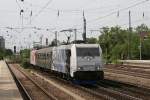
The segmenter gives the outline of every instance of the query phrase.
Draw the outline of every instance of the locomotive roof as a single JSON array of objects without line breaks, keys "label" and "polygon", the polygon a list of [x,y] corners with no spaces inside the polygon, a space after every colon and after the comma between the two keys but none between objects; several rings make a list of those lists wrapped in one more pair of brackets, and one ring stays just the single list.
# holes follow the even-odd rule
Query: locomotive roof
[{"label": "locomotive roof", "polygon": [[46,48],[40,49],[36,51],[37,53],[50,52],[52,49],[52,47],[50,47]]},{"label": "locomotive roof", "polygon": [[99,44],[75,44],[76,47],[84,47],[88,48],[93,47],[99,47]]},{"label": "locomotive roof", "polygon": [[100,45],[98,44],[72,44],[68,45],[62,45],[55,47],[51,47],[40,49],[35,52],[39,53],[48,52],[52,51],[52,49],[72,49],[70,48],[74,45],[77,47],[87,47],[85,48],[94,47],[98,47]]},{"label": "locomotive roof", "polygon": [[57,49],[71,49],[71,46],[73,45],[61,45],[53,48]]}]

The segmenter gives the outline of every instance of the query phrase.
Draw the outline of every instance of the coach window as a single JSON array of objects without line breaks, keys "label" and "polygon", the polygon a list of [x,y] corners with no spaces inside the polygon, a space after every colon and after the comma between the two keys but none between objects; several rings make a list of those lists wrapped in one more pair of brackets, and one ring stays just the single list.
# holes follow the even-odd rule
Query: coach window
[{"label": "coach window", "polygon": [[41,55],[43,60],[43,58],[44,58],[42,53]]},{"label": "coach window", "polygon": [[42,60],[43,58],[43,54],[41,54]]},{"label": "coach window", "polygon": [[45,60],[47,55],[46,54],[42,54],[44,55],[44,58]]},{"label": "coach window", "polygon": [[47,57],[47,54],[44,54],[44,59],[48,58]]},{"label": "coach window", "polygon": [[50,55],[48,54],[50,53],[47,53],[47,57],[48,59]]},{"label": "coach window", "polygon": [[44,53],[43,55],[42,53],[42,59],[46,58],[45,57]]},{"label": "coach window", "polygon": [[41,54],[41,59],[43,59],[43,54]]},{"label": "coach window", "polygon": [[36,55],[35,55],[37,59],[38,57],[37,53]]},{"label": "coach window", "polygon": [[41,59],[41,54],[39,54],[39,58]]},{"label": "coach window", "polygon": [[40,59],[42,59],[42,54],[40,54]]}]

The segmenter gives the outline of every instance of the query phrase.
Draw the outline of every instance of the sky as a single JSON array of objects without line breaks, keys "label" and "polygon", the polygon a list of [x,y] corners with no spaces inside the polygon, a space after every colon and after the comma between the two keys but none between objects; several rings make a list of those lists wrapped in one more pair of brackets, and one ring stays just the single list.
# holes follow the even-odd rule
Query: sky
[{"label": "sky", "polygon": [[[148,0],[24,0],[24,2],[21,2],[21,0],[1,0],[0,3],[0,36],[4,36],[6,40],[6,48],[10,48],[12,49],[14,45],[16,45],[18,50],[26,48],[32,48],[33,41],[34,42],[38,42],[40,41],[40,37],[42,37],[42,41],[43,45],[45,45],[45,41],[47,37],[49,39],[49,43],[54,39],[55,35],[55,31],[58,31],[58,39],[61,41],[66,41],[67,37],[67,36],[71,34],[71,40],[75,39],[74,38],[74,34],[69,32],[60,32],[61,30],[68,29],[77,29],[77,39],[82,39],[83,25],[83,12],[84,10],[84,14],[87,21],[87,37],[96,37],[96,38],[100,35],[100,31],[90,31],[93,30],[101,30],[99,29],[106,26],[110,27],[119,25],[123,28],[128,28],[129,12],[130,9],[131,13],[131,24],[133,28],[143,23],[149,26],[150,26],[150,1]],[[23,12],[21,14],[20,11],[22,8]],[[143,18],[143,14],[144,12],[144,16]]]}]

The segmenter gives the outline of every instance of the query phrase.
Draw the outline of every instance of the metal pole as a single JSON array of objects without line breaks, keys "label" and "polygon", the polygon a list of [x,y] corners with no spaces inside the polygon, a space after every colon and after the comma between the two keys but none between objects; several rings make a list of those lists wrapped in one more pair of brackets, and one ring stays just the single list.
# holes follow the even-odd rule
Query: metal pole
[{"label": "metal pole", "polygon": [[42,47],[42,37],[43,39],[42,35],[40,38],[40,43]]},{"label": "metal pole", "polygon": [[20,11],[21,21],[21,25],[23,31],[23,18],[24,10],[22,8]]},{"label": "metal pole", "polygon": [[128,59],[131,59],[131,30],[132,32],[131,27],[131,11],[129,11],[129,27],[128,40]]},{"label": "metal pole", "polygon": [[55,41],[57,47],[57,31],[55,31]]},{"label": "metal pole", "polygon": [[75,44],[77,39],[77,33],[76,35],[77,29],[74,29],[75,37]]},{"label": "metal pole", "polygon": [[86,19],[84,14],[84,10],[83,13],[83,39],[86,44]]},{"label": "metal pole", "polygon": [[140,49],[139,47],[140,51],[140,60],[142,60],[142,41],[140,37]]}]

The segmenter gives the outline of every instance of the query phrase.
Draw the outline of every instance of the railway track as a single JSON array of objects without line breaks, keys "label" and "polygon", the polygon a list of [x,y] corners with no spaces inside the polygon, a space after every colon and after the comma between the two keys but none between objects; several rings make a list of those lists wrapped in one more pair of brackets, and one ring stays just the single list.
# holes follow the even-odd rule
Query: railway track
[{"label": "railway track", "polygon": [[144,67],[144,64],[143,66],[131,65],[121,65],[121,66],[130,68],[134,68],[145,69],[150,69],[150,67]]},{"label": "railway track", "polygon": [[105,68],[105,71],[110,72],[121,74],[133,76],[138,77],[149,79],[150,79],[150,74],[146,73],[138,72],[133,71],[129,69],[127,70],[123,69],[119,68],[121,69],[115,68],[116,69],[112,68]]},{"label": "railway track", "polygon": [[[68,85],[66,86],[71,85],[71,87],[73,87],[79,90],[81,90],[93,95],[93,96],[103,99],[101,98],[108,100],[144,100],[139,97],[135,97],[137,96],[127,94],[123,92],[122,94],[122,91],[118,91],[117,89],[117,91],[111,88],[107,88],[99,85],[91,86],[81,86],[73,84],[72,83],[65,80],[61,79],[57,77],[50,77],[56,80],[55,81],[59,82],[57,83],[62,83]],[[38,75],[37,76],[42,77],[42,78],[45,77],[45,76],[46,75],[42,75],[38,76],[40,75],[38,74],[36,72],[34,73]],[[46,80],[45,78],[43,79]]]},{"label": "railway track", "polygon": [[[73,82],[67,81],[65,80],[50,74],[51,73],[42,72],[38,70],[32,70],[31,72],[35,77],[36,75],[36,79],[35,78],[34,81],[37,79],[40,80],[42,80],[46,82],[46,84],[51,84],[51,82],[49,83],[50,80],[56,83],[62,87],[70,91],[67,91],[70,92],[69,95],[73,95],[75,96],[82,97],[79,99],[86,100],[92,100],[90,99],[99,100],[148,100],[149,96],[148,97],[149,93],[147,91],[143,90],[143,93],[141,90],[133,89],[133,86],[132,88],[124,85],[123,83],[117,83],[110,81],[106,80],[102,82],[98,83],[98,85],[92,86],[82,86],[71,83]],[[68,93],[66,91],[62,91],[64,92]],[[139,95],[141,96],[137,96],[137,94]],[[76,100],[80,100],[78,99],[76,98]],[[120,88],[115,88],[118,87]],[[17,66],[19,66],[18,64]],[[38,98],[37,100],[39,100]]]},{"label": "railway track", "polygon": [[33,71],[32,73],[41,78],[44,80],[48,80],[46,81],[52,80],[59,84],[60,84],[65,88],[69,89],[71,93],[72,91],[73,93],[78,95],[84,98],[86,99],[84,100],[92,100],[90,99],[99,100],[115,100],[111,97],[100,93],[98,93],[90,89],[86,88],[85,87],[74,84],[72,82],[68,81],[65,80],[58,77],[52,76],[48,76],[46,75],[50,75],[46,73],[46,74],[42,72],[42,73],[37,72]]},{"label": "railway track", "polygon": [[[85,88],[84,89],[83,88],[82,89],[81,88],[79,89],[80,88],[74,85],[74,84],[70,84],[70,82],[64,80],[54,76],[50,76],[50,78],[52,78],[52,79],[50,79],[49,78],[47,79],[47,78],[45,78],[45,77],[49,77],[50,74],[48,74],[46,73],[47,76],[45,76],[45,72],[41,72],[42,75],[36,73],[40,73],[40,72],[33,72],[32,70],[31,73],[32,75],[36,76],[36,77],[38,80],[43,80],[43,82],[47,83],[45,85],[48,85],[49,84],[49,87],[50,85],[54,85],[55,87],[59,87],[57,89],[60,89],[64,91],[60,91],[59,94],[61,94],[61,92],[64,92],[73,97],[73,98],[67,98],[67,99],[59,99],[59,100],[73,100],[74,98],[75,100],[91,100],[94,99],[94,100],[108,100],[108,99],[111,100],[108,96],[101,95],[100,93],[96,93],[94,91],[91,92],[91,91],[88,90],[86,89],[85,91]],[[58,92],[57,95],[59,97],[60,95],[58,95]],[[18,67],[19,65],[17,65]],[[72,87],[74,87],[74,89]],[[67,91],[68,89],[69,91]],[[45,76],[45,77],[42,76]],[[59,86],[59,85],[61,85]],[[64,88],[66,88],[64,89]],[[43,75],[44,74],[44,75]],[[70,88],[69,88],[70,87]],[[54,92],[54,91],[53,91]],[[84,91],[84,92],[83,91]],[[107,99],[106,99],[107,98]]]},{"label": "railway track", "polygon": [[94,89],[98,92],[102,92],[103,91],[108,94],[108,95],[112,97],[116,100],[144,100],[138,97],[133,96],[125,93],[121,91],[116,91],[115,89],[109,88],[105,88],[98,85],[95,86],[98,88]]},{"label": "railway track", "polygon": [[22,88],[22,92],[23,90],[24,92],[27,97],[23,98],[26,100],[56,100],[58,99],[50,94],[37,83],[33,80],[25,73],[19,69],[14,67],[12,64],[9,64],[8,66],[16,80],[17,80],[19,84],[19,88]]},{"label": "railway track", "polygon": [[139,99],[145,100],[149,100],[150,96],[150,89],[143,88],[139,87],[124,83],[114,81],[106,79],[97,83],[99,84],[97,85],[113,90],[118,91],[124,94],[129,95],[129,97],[132,96],[131,98],[134,97],[141,98]]},{"label": "railway track", "polygon": [[[133,67],[125,65],[126,66],[122,65],[113,65],[111,66],[107,66],[107,68],[105,68],[105,72],[112,73],[120,75],[126,75],[125,79],[126,81],[119,82],[113,81],[111,80],[114,78],[109,78],[110,76],[108,77],[107,75],[107,80],[106,80],[102,82],[101,80],[101,85],[105,87],[110,87],[115,89],[119,91],[123,91],[121,92],[124,93],[134,96],[141,98],[145,100],[149,100],[150,96],[150,88],[148,84],[147,83],[149,82],[150,78],[150,72],[148,71],[144,71],[143,68],[139,67],[141,68],[135,66]],[[127,78],[128,75],[131,79],[129,79],[130,80],[133,78],[133,81],[130,82],[129,80],[128,82],[128,76]],[[118,81],[121,81],[122,79],[121,80],[119,79]],[[131,75],[132,77],[132,78],[130,77]],[[135,76],[135,81],[134,79]],[[124,82],[126,83],[121,83]],[[141,81],[142,80],[144,81]]]},{"label": "railway track", "polygon": [[[150,67],[141,67],[137,66],[125,65],[115,65],[111,64],[113,65],[106,65],[105,68],[108,69],[108,68],[111,69],[118,69],[132,72],[135,72],[149,74],[150,76]],[[148,70],[149,70],[149,71],[148,72]]]}]

